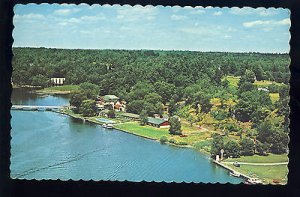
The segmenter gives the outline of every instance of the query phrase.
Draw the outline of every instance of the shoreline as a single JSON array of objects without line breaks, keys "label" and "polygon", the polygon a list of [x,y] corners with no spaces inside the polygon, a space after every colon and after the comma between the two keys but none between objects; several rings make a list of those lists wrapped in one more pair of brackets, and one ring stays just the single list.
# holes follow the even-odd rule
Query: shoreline
[{"label": "shoreline", "polygon": [[51,90],[35,90],[31,91],[31,92],[41,95],[47,95],[45,94],[54,95],[66,95],[71,93],[71,91],[67,91]]},{"label": "shoreline", "polygon": [[[171,145],[180,148],[191,148],[203,155],[206,156],[208,156],[207,159],[211,160],[214,164],[228,171],[228,173],[233,172],[237,172],[242,176],[240,177],[235,177],[239,179],[246,180],[252,176],[249,176],[237,169],[234,169],[224,163],[220,162],[218,162],[212,158],[208,157],[210,156],[208,152],[199,150],[194,147],[190,145],[178,145],[173,143],[167,142],[163,143],[159,143],[162,144]],[[79,119],[84,122],[87,122],[99,125],[101,126],[101,125],[105,123],[103,122],[93,120],[88,117],[83,117],[83,116],[70,113],[60,110],[56,110],[58,111],[50,111],[68,116],[77,119]],[[129,131],[122,129],[117,128],[114,126],[113,125],[113,129],[126,133],[137,136],[137,137],[141,137],[145,139],[152,140],[157,142],[161,142],[160,141],[159,139],[133,133]],[[262,183],[265,185],[274,185],[270,182],[266,183]],[[243,181],[240,182],[243,183]]]},{"label": "shoreline", "polygon": [[24,85],[13,85],[12,89],[13,88],[14,89],[27,88],[32,89],[28,92],[34,93],[40,95],[67,95],[72,93],[72,90],[63,90],[47,89],[43,88],[40,86]]},{"label": "shoreline", "polygon": [[[244,181],[252,177],[250,176],[249,176],[239,170],[234,169],[224,163],[220,162],[217,161],[210,157],[210,155],[208,152],[202,151],[190,145],[179,145],[168,142],[164,142],[166,143],[159,143],[163,145],[165,145],[163,144],[174,146],[180,148],[189,148],[193,149],[201,154],[205,155],[203,156],[209,156],[206,158],[216,165],[228,171],[228,173],[233,172],[238,172],[240,175],[240,177],[234,177],[241,180],[241,183],[244,183]],[[67,112],[61,111],[54,111],[54,112],[62,114],[67,115],[76,119],[80,119],[80,120],[96,124],[101,126],[103,123],[95,121],[85,117],[82,117],[71,114]],[[146,139],[158,142],[160,142],[160,140],[146,136],[137,134],[123,129],[117,128],[114,126],[113,125],[113,129],[129,134]],[[274,184],[268,183],[263,183],[263,185],[272,185]]]},{"label": "shoreline", "polygon": [[[85,121],[96,124],[101,126],[105,123],[95,121],[85,117],[79,117],[72,114],[70,114],[66,112],[60,111],[53,111],[53,112],[70,116],[71,117],[77,119],[79,119],[85,122]],[[118,128],[114,126],[113,125],[113,129],[126,133],[139,137],[145,138],[146,139],[155,141],[160,142],[160,140],[158,139],[152,138],[147,136],[141,135],[134,133],[131,132],[123,129]],[[179,145],[167,142],[163,143],[166,144],[182,148],[191,148],[206,155],[209,155],[206,152],[197,150],[192,146],[190,145]]]}]

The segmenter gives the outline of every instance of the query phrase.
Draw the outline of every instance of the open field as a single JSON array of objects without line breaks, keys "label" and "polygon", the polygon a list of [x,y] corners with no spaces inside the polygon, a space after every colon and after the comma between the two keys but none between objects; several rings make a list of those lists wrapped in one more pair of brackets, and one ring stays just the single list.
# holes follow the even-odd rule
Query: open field
[{"label": "open field", "polygon": [[142,126],[137,122],[128,122],[126,123],[120,124],[115,126],[115,128],[126,131],[129,133],[135,134],[141,136],[147,137],[153,139],[159,140],[162,136],[166,136],[169,137],[170,135],[168,129],[162,129],[153,127],[148,125]]},{"label": "open field", "polygon": [[[258,87],[266,87],[272,84],[280,86],[283,84],[272,81],[264,80],[260,80],[262,81],[255,81],[254,84],[255,85]],[[227,79],[229,81],[229,85],[233,87],[238,87],[238,83],[241,77],[239,76],[227,76],[222,79]]]},{"label": "open field", "polygon": [[[259,165],[241,164],[240,167],[236,167],[232,164],[227,163],[223,163],[223,164],[228,166],[239,172],[252,177],[257,177],[261,179],[264,183],[272,183],[274,179],[275,180],[279,180],[281,184],[282,183],[286,183],[288,171],[288,169],[287,165]],[[261,156],[257,155],[249,156],[242,156],[239,158],[233,158],[225,159],[224,162],[232,162],[239,161],[237,162],[258,163],[267,163],[265,164],[277,163],[288,162],[288,158],[287,154],[276,155],[274,154],[270,154],[267,156]]]},{"label": "open field", "polygon": [[227,79],[229,81],[229,85],[233,87],[238,87],[238,83],[240,79],[239,75],[238,77],[232,76],[226,76],[225,79]]},{"label": "open field", "polygon": [[79,86],[77,85],[65,85],[61,86],[55,86],[46,88],[36,91],[37,93],[52,94],[66,94],[79,90]]},{"label": "open field", "polygon": [[265,166],[258,166],[246,165],[244,164],[239,167],[235,167],[234,165],[230,164],[224,164],[239,172],[252,177],[257,177],[263,181],[265,183],[272,183],[274,179],[275,180],[279,180],[281,182],[279,183],[285,184],[287,179],[288,169],[287,165],[283,165]]},{"label": "open field", "polygon": [[275,155],[277,154],[270,154],[267,156],[261,156],[257,155],[249,156],[242,156],[239,158],[233,158],[225,159],[224,161],[228,162],[232,162],[236,161],[241,162],[258,163],[273,163],[288,162],[288,158],[287,154]]},{"label": "open field", "polygon": [[277,101],[279,100],[279,93],[270,93],[269,95],[271,100],[273,104]]}]

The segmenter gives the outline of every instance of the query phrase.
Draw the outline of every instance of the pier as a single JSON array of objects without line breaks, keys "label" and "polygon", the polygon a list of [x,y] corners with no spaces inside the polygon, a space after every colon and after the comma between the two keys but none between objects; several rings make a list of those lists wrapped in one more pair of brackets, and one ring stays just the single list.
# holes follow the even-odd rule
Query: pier
[{"label": "pier", "polygon": [[15,110],[32,111],[56,111],[61,109],[71,107],[69,106],[38,106],[22,105],[12,105],[11,110]]},{"label": "pier", "polygon": [[221,162],[214,160],[213,159],[213,163],[214,163],[230,171],[231,172],[239,173],[240,174],[242,178],[246,179],[250,179],[251,177],[239,172],[238,172],[235,170],[225,165]]}]

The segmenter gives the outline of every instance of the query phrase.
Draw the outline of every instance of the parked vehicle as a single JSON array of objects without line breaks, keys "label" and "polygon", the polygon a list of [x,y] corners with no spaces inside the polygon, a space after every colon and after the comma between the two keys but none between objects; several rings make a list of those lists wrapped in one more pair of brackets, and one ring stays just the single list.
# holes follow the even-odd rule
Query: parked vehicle
[{"label": "parked vehicle", "polygon": [[234,162],[233,165],[236,167],[240,167],[240,164],[238,162]]},{"label": "parked vehicle", "polygon": [[112,129],[113,127],[113,125],[111,124],[106,124],[106,123],[101,126],[105,128]]}]

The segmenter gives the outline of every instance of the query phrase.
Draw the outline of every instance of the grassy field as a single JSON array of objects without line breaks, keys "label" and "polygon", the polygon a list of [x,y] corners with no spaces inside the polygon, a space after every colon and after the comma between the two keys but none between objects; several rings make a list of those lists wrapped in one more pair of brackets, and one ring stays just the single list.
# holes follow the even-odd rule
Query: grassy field
[{"label": "grassy field", "polygon": [[269,95],[271,100],[273,104],[277,101],[279,100],[279,93],[270,93]]},{"label": "grassy field", "polygon": [[158,140],[163,136],[170,137],[170,135],[168,129],[156,128],[148,125],[142,126],[137,122],[129,122],[121,124],[115,126],[115,128],[127,131],[127,132],[132,133],[137,135],[146,137]]},{"label": "grassy field", "polygon": [[45,88],[41,91],[75,91],[79,90],[79,86],[77,85],[64,85],[62,86],[56,86]]},{"label": "grassy field", "polygon": [[[204,150],[208,148],[208,147],[203,148],[203,147],[199,148],[199,143],[197,147],[196,146],[197,142],[202,142],[206,140],[211,137],[211,135],[209,131],[201,131],[195,132],[191,134],[186,135],[185,137],[177,135],[170,135],[168,129],[169,128],[158,128],[146,125],[145,126],[141,126],[138,122],[126,122],[128,123],[123,123],[115,126],[115,128],[126,131],[133,134],[157,140],[160,140],[163,136],[167,137],[167,141],[173,140],[175,143],[172,144],[181,145],[187,145],[192,146],[199,150],[203,149]],[[210,144],[206,144],[207,147]]]},{"label": "grassy field", "polygon": [[[257,177],[261,179],[264,183],[271,183],[274,179],[278,180],[282,183],[286,183],[287,176],[288,172],[288,168],[287,165],[262,166],[258,166],[242,164],[241,165],[240,167],[236,167],[231,164],[224,164],[243,174],[248,175],[252,177]],[[243,156],[239,158],[230,159],[226,159],[223,161],[228,162],[235,162],[233,161],[252,163],[276,163],[287,162],[288,158],[287,154],[276,155],[274,154],[270,154],[267,156],[261,156],[257,155],[249,156]]]},{"label": "grassy field", "polygon": [[257,177],[267,184],[273,182],[273,180],[278,180],[281,182],[279,183],[285,184],[287,180],[288,169],[287,165],[267,166],[259,166],[243,165],[239,166],[241,167],[236,167],[231,164],[225,164],[228,166],[237,171],[249,176],[253,177]]},{"label": "grassy field", "polygon": [[225,79],[227,79],[229,81],[229,85],[233,87],[238,87],[238,83],[240,79],[240,77],[230,76],[226,76]]},{"label": "grassy field", "polygon": [[287,154],[275,155],[277,154],[270,154],[267,156],[261,156],[257,155],[249,156],[242,156],[239,158],[232,158],[226,159],[223,161],[230,162],[238,161],[240,162],[257,163],[273,163],[288,162],[288,158]]},{"label": "grassy field", "polygon": [[[274,84],[279,86],[283,85],[282,84],[272,81],[264,80],[260,80],[262,81],[255,81],[254,84],[255,85],[258,87],[266,87],[272,84]],[[236,76],[227,76],[222,79],[227,79],[229,81],[229,85],[233,87],[238,87],[238,83],[241,77],[240,76],[234,77]]]}]

